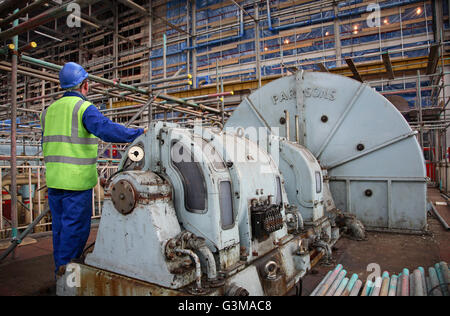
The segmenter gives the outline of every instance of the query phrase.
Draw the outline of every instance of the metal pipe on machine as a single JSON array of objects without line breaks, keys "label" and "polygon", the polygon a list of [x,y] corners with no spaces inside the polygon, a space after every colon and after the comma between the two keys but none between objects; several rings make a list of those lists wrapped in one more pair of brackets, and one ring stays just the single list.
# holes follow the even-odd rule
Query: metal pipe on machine
[{"label": "metal pipe on machine", "polygon": [[386,271],[385,271],[382,276],[382,281],[381,288],[379,296],[388,296],[389,287],[390,281],[389,273]]},{"label": "metal pipe on machine", "polygon": [[195,268],[196,274],[195,272],[196,278],[196,284],[198,289],[200,289],[202,288],[201,277],[202,276],[201,265],[199,257],[191,250],[185,249],[175,249],[175,252],[178,252],[187,255],[193,259],[195,264]]},{"label": "metal pipe on machine", "polygon": [[392,275],[392,277],[390,279],[389,287],[388,296],[396,296],[396,293],[398,281],[398,276],[396,275]]},{"label": "metal pipe on machine", "polygon": [[341,283],[342,281],[345,277],[347,273],[348,272],[344,269],[339,272],[338,276],[328,290],[325,295],[326,296],[333,296],[333,294],[334,294]]}]

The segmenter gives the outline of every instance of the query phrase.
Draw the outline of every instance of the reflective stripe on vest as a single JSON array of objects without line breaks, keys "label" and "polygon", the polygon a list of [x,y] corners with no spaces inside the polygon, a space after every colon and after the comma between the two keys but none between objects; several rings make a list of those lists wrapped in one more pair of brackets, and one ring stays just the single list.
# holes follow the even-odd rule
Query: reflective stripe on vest
[{"label": "reflective stripe on vest", "polygon": [[[94,145],[98,144],[98,138],[84,138],[78,137],[78,112],[85,101],[80,99],[75,105],[72,113],[71,136],[58,135],[46,136],[43,137],[43,143],[53,142],[57,142],[73,144],[90,145]],[[92,164],[96,163],[96,158],[92,163],[92,159],[88,159],[80,160],[82,158],[76,158],[60,156],[49,156],[52,157],[59,157],[58,161],[54,158],[50,161],[45,158],[45,162],[56,162],[76,164],[81,165]],[[42,117],[42,130],[45,131],[45,119],[47,112],[48,108],[43,111]],[[90,163],[86,163],[86,161],[90,160]]]},{"label": "reflective stripe on vest", "polygon": [[86,138],[72,137],[60,135],[54,135],[52,136],[44,136],[43,141],[45,142],[43,143],[50,142],[56,142],[67,143],[76,144],[89,145],[93,145],[98,144],[98,139],[92,138]]},{"label": "reflective stripe on vest", "polygon": [[44,157],[44,162],[49,163],[63,163],[79,165],[87,165],[96,164],[97,160],[97,158],[78,158],[62,156],[48,156]]}]

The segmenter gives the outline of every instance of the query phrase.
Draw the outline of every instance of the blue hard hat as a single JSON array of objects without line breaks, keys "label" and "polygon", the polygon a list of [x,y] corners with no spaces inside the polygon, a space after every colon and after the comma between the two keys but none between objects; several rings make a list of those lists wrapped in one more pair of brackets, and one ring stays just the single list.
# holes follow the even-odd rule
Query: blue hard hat
[{"label": "blue hard hat", "polygon": [[82,66],[78,64],[73,62],[69,62],[64,65],[59,74],[60,84],[61,88],[66,89],[74,87],[80,84],[87,78],[88,78],[88,74]]}]

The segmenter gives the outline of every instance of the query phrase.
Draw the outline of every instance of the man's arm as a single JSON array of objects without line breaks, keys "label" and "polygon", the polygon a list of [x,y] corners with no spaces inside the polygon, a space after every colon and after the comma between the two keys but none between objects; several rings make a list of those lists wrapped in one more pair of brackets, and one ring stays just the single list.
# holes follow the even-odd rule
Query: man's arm
[{"label": "man's arm", "polygon": [[120,143],[129,143],[134,141],[138,137],[144,133],[144,129],[135,129],[127,128],[120,124],[115,123],[100,113],[98,109],[94,105],[90,105],[85,111],[83,115],[82,121],[86,129],[92,134],[100,138],[105,142]]}]

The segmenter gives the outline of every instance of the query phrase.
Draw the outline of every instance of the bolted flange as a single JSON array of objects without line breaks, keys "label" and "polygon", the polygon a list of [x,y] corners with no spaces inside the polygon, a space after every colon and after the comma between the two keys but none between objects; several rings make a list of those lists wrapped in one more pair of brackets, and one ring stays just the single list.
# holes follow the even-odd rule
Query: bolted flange
[{"label": "bolted flange", "polygon": [[125,180],[121,180],[114,184],[111,191],[112,201],[115,207],[120,214],[126,215],[130,214],[134,210],[136,203],[138,199],[138,194],[135,189],[133,185],[129,182]]}]

